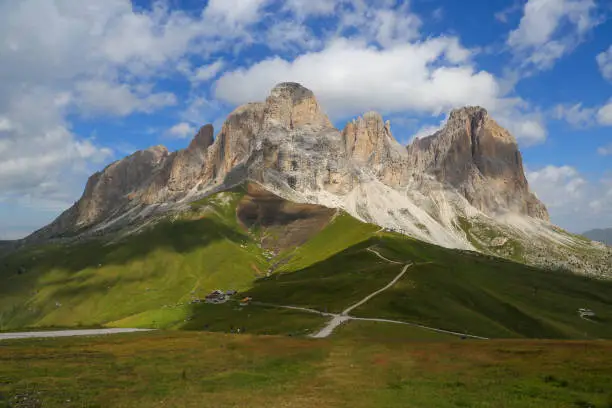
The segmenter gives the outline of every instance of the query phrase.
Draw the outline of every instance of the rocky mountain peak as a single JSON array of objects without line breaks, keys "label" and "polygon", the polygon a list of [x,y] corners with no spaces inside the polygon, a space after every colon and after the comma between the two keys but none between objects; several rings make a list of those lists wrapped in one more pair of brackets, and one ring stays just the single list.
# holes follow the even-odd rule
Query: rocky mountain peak
[{"label": "rocky mountain peak", "polygon": [[393,136],[389,120],[385,122],[378,112],[370,111],[348,123],[342,132],[342,136],[345,143],[347,154],[356,164],[370,168],[386,184],[397,186],[403,182],[408,174],[407,167],[407,153],[405,148],[399,144]]},{"label": "rocky mountain peak", "polygon": [[449,120],[465,120],[466,118],[473,122],[484,122],[489,116],[488,112],[485,108],[478,106],[467,106],[465,107],[457,108],[450,111]]},{"label": "rocky mountain peak", "polygon": [[389,121],[385,122],[382,117],[378,112],[370,111],[348,123],[343,130],[342,135],[346,145],[347,153],[354,159],[360,162],[367,162],[375,156],[381,157],[382,150],[387,149],[390,142],[395,141],[391,132]]},{"label": "rocky mountain peak", "polygon": [[309,89],[296,82],[284,82],[276,85],[270,92],[270,98],[291,98],[294,104],[304,99],[313,98],[315,94]]},{"label": "rocky mountain peak", "polygon": [[208,124],[201,127],[195,136],[192,140],[187,150],[191,151],[194,150],[205,150],[214,143],[214,130],[212,124]]},{"label": "rocky mountain peak", "polygon": [[279,127],[290,130],[299,127],[307,126],[313,129],[334,128],[327,116],[320,107],[312,91],[297,83],[288,82],[281,83],[274,87],[266,101],[264,117],[264,128]]},{"label": "rocky mountain peak", "polygon": [[495,122],[483,107],[466,107],[452,111],[445,126],[433,135],[422,139],[416,139],[408,148],[411,166],[415,174],[433,174],[437,180],[455,188],[475,207],[488,214],[510,211],[528,215],[548,221],[548,214],[543,204],[530,192],[524,173],[522,158],[515,139],[510,133]]}]

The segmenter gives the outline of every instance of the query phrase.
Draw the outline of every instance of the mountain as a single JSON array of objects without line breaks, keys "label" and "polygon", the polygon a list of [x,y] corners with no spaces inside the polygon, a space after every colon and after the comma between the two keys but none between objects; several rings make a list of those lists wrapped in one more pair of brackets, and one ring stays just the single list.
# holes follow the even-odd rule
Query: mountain
[{"label": "mountain", "polygon": [[[497,338],[612,338],[612,306],[609,300],[612,282],[559,271],[545,270],[475,252],[439,247],[358,220],[341,210],[285,200],[258,183],[247,182],[189,203],[189,209],[152,220],[146,227],[135,225],[138,231],[107,233],[103,238],[27,246],[0,259],[0,330],[34,327],[72,327],[79,326],[138,327],[229,332],[234,327],[245,327],[249,333],[304,335],[324,327],[327,318],[295,308],[338,313],[389,284],[404,269],[407,273],[389,288],[350,312],[351,316],[409,322],[450,331]],[[234,301],[222,305],[196,302],[215,289],[240,291],[236,301],[248,295],[257,302],[242,309]],[[596,312],[595,320],[582,319],[577,310],[587,307]],[[389,330],[401,330],[402,325],[394,325]],[[415,328],[417,337],[422,329]]]},{"label": "mountain", "polygon": [[0,241],[0,254],[4,253],[2,252],[7,252],[14,244],[14,242],[12,241]]},{"label": "mountain", "polygon": [[562,268],[597,276],[609,276],[612,254],[609,248],[570,234],[550,224],[546,208],[529,189],[516,140],[495,122],[482,107],[467,107],[452,111],[444,128],[432,135],[402,147],[393,137],[390,124],[377,113],[370,112],[352,121],[341,131],[333,127],[311,91],[295,83],[281,83],[274,88],[265,102],[250,103],[233,110],[215,138],[212,125],[203,126],[186,149],[171,153],[161,145],[139,151],[91,176],[79,201],[49,225],[28,237],[24,243],[38,243],[50,240],[81,240],[93,236],[104,236],[116,231],[133,232],[165,215],[189,210],[191,202],[251,180],[286,200],[344,210],[359,220],[397,231],[423,241],[451,248],[477,251],[547,268]]},{"label": "mountain", "polygon": [[612,246],[612,227],[607,229],[596,229],[585,232],[582,235],[594,241],[602,242],[607,245]]}]

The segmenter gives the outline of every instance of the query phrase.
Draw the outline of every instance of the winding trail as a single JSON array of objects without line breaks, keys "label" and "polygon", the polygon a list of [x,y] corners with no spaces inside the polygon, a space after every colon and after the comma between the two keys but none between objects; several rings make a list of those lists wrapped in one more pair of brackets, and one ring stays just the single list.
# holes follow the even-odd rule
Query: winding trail
[{"label": "winding trail", "polygon": [[[325,338],[331,335],[335,329],[344,323],[351,320],[378,322],[407,325],[423,329],[465,338],[469,338],[486,340],[489,338],[473,335],[465,334],[437,328],[422,325],[415,323],[379,318],[361,318],[348,315],[351,311],[366,303],[374,297],[394,286],[404,275],[410,267],[414,265],[413,263],[406,263],[399,274],[384,287],[370,294],[360,301],[349,307],[339,314],[323,312],[318,310],[301,307],[276,305],[258,302],[252,302],[255,304],[294,310],[326,316],[333,318],[320,331],[310,336],[313,338]],[[377,251],[370,247],[366,249],[387,262],[397,264],[402,264],[402,262],[392,260],[385,257]]]},{"label": "winding trail", "polygon": [[412,264],[406,264],[400,273],[388,284],[384,287],[372,293],[357,303],[344,310],[341,314],[344,315],[348,315],[349,312],[360,306],[364,304],[374,297],[383,292],[387,290],[397,283],[402,277],[406,272],[407,270]]},{"label": "winding trail", "polygon": [[401,264],[401,262],[391,260],[387,258],[382,255],[377,251],[370,247],[366,249],[368,250],[368,251],[373,253],[379,257],[380,258],[388,262],[397,264]]},{"label": "winding trail", "polygon": [[[406,264],[398,275],[388,284],[384,287],[370,294],[360,301],[349,307],[339,314],[333,316],[332,320],[322,329],[317,333],[311,336],[314,338],[325,338],[332,334],[335,329],[342,324],[348,321],[356,318],[349,316],[349,313],[356,308],[364,304],[374,297],[387,290],[397,283],[406,272],[411,265],[412,264]],[[380,254],[376,254],[382,258],[383,258]],[[394,262],[393,260],[388,262]]]},{"label": "winding trail", "polygon": [[347,321],[352,320],[353,317],[346,315],[339,314],[341,315],[335,315],[329,323],[325,327],[315,334],[310,337],[315,338],[325,338],[332,334],[335,329],[339,326]]}]

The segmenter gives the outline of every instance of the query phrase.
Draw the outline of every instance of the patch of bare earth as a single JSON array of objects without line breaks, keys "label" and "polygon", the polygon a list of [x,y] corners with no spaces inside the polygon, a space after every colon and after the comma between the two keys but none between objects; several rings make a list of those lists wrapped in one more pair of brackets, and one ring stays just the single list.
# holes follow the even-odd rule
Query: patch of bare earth
[{"label": "patch of bare earth", "polygon": [[296,203],[288,201],[268,191],[259,185],[251,182],[247,187],[247,193],[238,204],[236,212],[238,219],[242,225],[249,229],[258,228],[261,234],[261,244],[263,248],[279,252],[285,249],[300,246],[323,229],[332,219],[337,210],[316,205]]}]

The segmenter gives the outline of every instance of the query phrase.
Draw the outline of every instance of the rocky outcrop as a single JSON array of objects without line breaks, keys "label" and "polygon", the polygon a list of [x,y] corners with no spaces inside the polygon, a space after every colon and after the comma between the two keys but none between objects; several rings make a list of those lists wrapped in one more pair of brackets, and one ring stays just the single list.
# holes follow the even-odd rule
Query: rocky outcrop
[{"label": "rocky outcrop", "polygon": [[213,126],[209,124],[201,128],[187,148],[178,152],[172,164],[167,185],[171,191],[183,191],[191,189],[195,185],[202,174],[205,167],[207,156],[207,151],[214,141],[214,133]]},{"label": "rocky outcrop", "polygon": [[384,122],[382,116],[376,112],[369,112],[360,117],[348,123],[342,133],[348,155],[357,165],[367,167],[373,170],[379,179],[388,185],[397,186],[404,184],[409,170],[407,164],[407,150],[401,146],[392,135],[389,121]]},{"label": "rocky outcrop", "polygon": [[260,133],[257,137],[255,147],[249,158],[249,177],[257,181],[273,184],[304,192],[327,191],[340,194],[346,193],[352,184],[348,161],[341,134],[332,125],[328,118],[323,112],[311,91],[295,83],[281,83],[274,88],[265,103],[263,120]]},{"label": "rocky outcrop", "polygon": [[256,139],[262,128],[265,103],[249,103],[234,110],[227,118],[215,142],[208,151],[208,164],[203,175],[203,181],[207,182],[215,180],[220,180],[239,163],[247,159],[256,144]]},{"label": "rocky outcrop", "polygon": [[478,107],[468,107],[452,111],[445,127],[433,135],[422,139],[417,139],[408,147],[409,159],[409,166],[414,177],[418,178],[425,174],[431,174],[439,181],[456,189],[476,208],[487,214],[495,214],[508,211],[548,220],[548,214],[544,205],[530,192],[524,172],[521,154],[515,139],[510,133],[501,127],[490,117],[485,109]]},{"label": "rocky outcrop", "polygon": [[148,186],[141,186],[147,188],[136,189],[131,196],[139,202],[143,204],[152,204],[175,199],[196,186],[201,178],[207,163],[207,154],[208,148],[214,143],[214,130],[212,125],[208,124],[200,128],[198,132],[187,148],[173,153],[168,156],[160,168],[149,181]]}]

